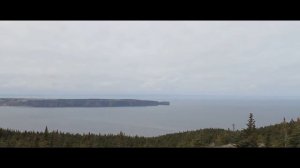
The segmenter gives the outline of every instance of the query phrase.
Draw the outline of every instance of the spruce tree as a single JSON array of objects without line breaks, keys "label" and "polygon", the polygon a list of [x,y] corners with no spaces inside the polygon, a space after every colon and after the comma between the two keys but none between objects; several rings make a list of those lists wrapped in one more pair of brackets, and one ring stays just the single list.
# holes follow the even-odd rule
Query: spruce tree
[{"label": "spruce tree", "polygon": [[254,114],[250,113],[247,125],[247,131],[250,131],[251,132],[255,130],[255,121],[253,117],[253,115]]},{"label": "spruce tree", "polygon": [[49,134],[49,132],[47,126],[46,127],[44,133],[45,139],[47,139]]},{"label": "spruce tree", "polygon": [[245,129],[242,131],[242,135],[241,140],[238,144],[238,147],[258,147],[257,139],[258,141],[258,139],[256,131],[255,120],[252,113],[250,113],[247,125],[247,129]]}]

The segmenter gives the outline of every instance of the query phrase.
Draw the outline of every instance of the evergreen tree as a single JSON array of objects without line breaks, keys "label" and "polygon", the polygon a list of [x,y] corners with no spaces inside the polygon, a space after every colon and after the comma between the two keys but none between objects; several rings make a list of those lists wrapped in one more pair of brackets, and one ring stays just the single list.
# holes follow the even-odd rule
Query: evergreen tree
[{"label": "evergreen tree", "polygon": [[250,113],[247,125],[247,131],[251,132],[255,130],[255,121],[253,117],[253,115],[254,114]]},{"label": "evergreen tree", "polygon": [[[0,129],[0,147],[210,147],[226,145],[226,144],[231,143],[237,144],[237,147],[257,147],[258,142],[264,142],[266,147],[285,147],[284,138],[287,137],[287,147],[300,147],[300,122],[291,122],[283,120],[281,123],[263,127],[256,128],[253,114],[250,114],[247,124],[247,128],[241,131],[237,130],[233,131],[224,129],[210,128],[191,131],[187,131],[155,137],[142,137],[136,136],[134,137],[125,135],[122,131],[116,135],[111,134],[97,135],[89,133],[87,134],[75,134],[60,132],[58,130],[49,132],[47,126],[46,126],[44,131],[39,132],[33,131],[21,131],[9,129]],[[289,136],[284,136],[286,134]]]},{"label": "evergreen tree", "polygon": [[287,134],[287,126],[285,117],[284,116],[283,123],[283,130],[284,134],[283,132],[284,136],[284,147],[287,147],[287,137],[288,139]]},{"label": "evergreen tree", "polygon": [[293,131],[289,138],[289,147],[300,147],[300,125],[298,124],[293,130]]},{"label": "evergreen tree", "polygon": [[265,143],[266,148],[267,147],[271,147],[271,141],[270,134],[269,132],[266,136]]},{"label": "evergreen tree", "polygon": [[49,133],[47,126],[46,127],[44,133],[45,140],[46,138],[47,140]]},{"label": "evergreen tree", "polygon": [[256,131],[255,120],[252,113],[250,113],[247,125],[247,129],[243,130],[242,134],[242,138],[240,142],[238,143],[238,147],[258,147],[258,142],[257,144],[258,139]]}]

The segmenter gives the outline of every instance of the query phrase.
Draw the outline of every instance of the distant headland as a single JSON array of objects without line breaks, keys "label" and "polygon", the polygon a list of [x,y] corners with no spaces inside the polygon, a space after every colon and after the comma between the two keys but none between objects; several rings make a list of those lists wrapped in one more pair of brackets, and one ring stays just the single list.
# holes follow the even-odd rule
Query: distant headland
[{"label": "distant headland", "polygon": [[119,107],[140,106],[151,106],[166,105],[170,105],[170,102],[164,101],[160,102],[160,101],[145,100],[129,99],[43,99],[23,98],[0,98],[0,106],[15,106],[36,107]]}]

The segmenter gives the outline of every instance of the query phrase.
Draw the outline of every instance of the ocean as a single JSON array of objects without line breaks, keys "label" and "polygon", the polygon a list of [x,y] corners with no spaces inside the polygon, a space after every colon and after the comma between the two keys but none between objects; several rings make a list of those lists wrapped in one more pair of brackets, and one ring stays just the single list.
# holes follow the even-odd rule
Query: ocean
[{"label": "ocean", "polygon": [[175,99],[161,100],[171,102],[170,106],[166,106],[128,107],[111,107],[89,108],[42,108],[20,107],[0,107],[0,127],[21,130],[27,130],[44,131],[46,125],[49,130],[58,130],[64,132],[78,133],[113,134],[117,134],[121,131],[127,135],[135,136],[135,135],[148,137],[190,130],[195,130],[203,128],[216,128],[233,129],[233,123],[236,129],[245,129],[249,114],[253,112],[257,127],[264,126],[277,123],[282,122],[284,117],[289,121],[293,118],[295,121],[300,115],[300,100],[296,99],[199,99],[195,98],[193,99]]}]

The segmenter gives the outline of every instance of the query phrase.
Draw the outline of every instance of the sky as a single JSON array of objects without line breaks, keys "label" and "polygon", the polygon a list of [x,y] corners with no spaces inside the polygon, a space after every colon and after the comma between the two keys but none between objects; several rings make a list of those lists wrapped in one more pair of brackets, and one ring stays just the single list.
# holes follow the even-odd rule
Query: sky
[{"label": "sky", "polygon": [[295,21],[145,21],[0,21],[0,96],[11,95],[92,95],[136,94],[185,95],[224,95],[259,96],[300,96],[300,22]]}]

